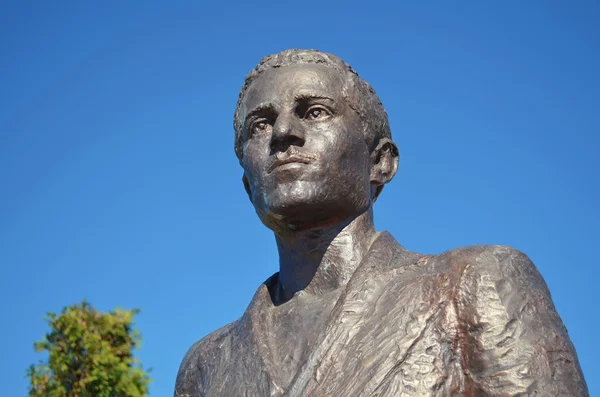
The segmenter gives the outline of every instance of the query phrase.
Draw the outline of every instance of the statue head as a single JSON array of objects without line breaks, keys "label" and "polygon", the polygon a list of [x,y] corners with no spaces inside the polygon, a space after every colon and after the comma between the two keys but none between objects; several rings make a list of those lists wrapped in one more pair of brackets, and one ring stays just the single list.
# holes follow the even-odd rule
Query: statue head
[{"label": "statue head", "polygon": [[395,175],[398,164],[398,149],[392,140],[387,114],[375,92],[349,65],[334,55],[314,50],[293,49],[265,57],[247,77],[240,93],[234,117],[235,151],[244,170],[244,186],[261,220],[270,228],[277,231],[320,228],[352,218],[370,209],[383,188]]}]

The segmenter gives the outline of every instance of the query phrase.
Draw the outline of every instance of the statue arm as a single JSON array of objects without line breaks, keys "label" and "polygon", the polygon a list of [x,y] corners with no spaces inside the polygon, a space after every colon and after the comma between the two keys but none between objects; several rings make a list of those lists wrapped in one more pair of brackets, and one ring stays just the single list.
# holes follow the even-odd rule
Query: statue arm
[{"label": "statue arm", "polygon": [[460,281],[456,302],[459,315],[460,346],[465,374],[464,389],[476,395],[495,396],[508,395],[569,396],[590,396],[573,346],[568,336],[567,331],[554,306],[548,288],[535,266],[526,255],[509,247],[489,246],[466,262]]}]

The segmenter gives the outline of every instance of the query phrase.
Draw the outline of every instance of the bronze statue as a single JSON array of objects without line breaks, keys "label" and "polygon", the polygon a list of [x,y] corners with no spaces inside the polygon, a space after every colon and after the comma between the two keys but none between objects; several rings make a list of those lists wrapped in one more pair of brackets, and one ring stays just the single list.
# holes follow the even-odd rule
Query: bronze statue
[{"label": "bronze statue", "polygon": [[288,50],[265,58],[245,79],[234,116],[235,151],[244,170],[243,183],[261,221],[274,232],[279,253],[280,271],[262,283],[243,316],[194,344],[184,358],[177,377],[175,397],[224,396],[312,396],[335,397],[370,396],[589,396],[573,345],[553,304],[547,286],[533,263],[522,253],[506,246],[475,246],[459,248],[435,256],[406,251],[389,233],[375,231],[372,208],[384,185],[392,180],[398,167],[398,150],[392,139],[386,112],[374,91],[349,65],[331,54],[310,50]]}]

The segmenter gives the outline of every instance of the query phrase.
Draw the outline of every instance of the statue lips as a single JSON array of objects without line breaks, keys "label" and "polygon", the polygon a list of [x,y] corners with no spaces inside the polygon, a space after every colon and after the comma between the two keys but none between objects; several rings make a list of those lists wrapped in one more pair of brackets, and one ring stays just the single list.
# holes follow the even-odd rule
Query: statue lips
[{"label": "statue lips", "polygon": [[268,167],[268,173],[272,173],[276,168],[286,164],[296,163],[307,164],[314,162],[317,158],[316,156],[309,153],[299,151],[297,148],[290,147],[284,152],[278,152],[273,158]]}]

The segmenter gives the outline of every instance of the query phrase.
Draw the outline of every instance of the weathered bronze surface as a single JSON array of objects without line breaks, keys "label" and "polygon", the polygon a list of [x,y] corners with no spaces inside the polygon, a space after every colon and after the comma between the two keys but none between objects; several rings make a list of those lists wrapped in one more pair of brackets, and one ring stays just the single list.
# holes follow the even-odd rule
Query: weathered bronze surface
[{"label": "weathered bronze surface", "polygon": [[398,167],[398,149],[392,140],[386,112],[372,88],[338,57],[317,51],[290,50],[264,58],[245,80],[235,113],[235,151],[244,170],[243,183],[260,219],[275,234],[280,260],[280,271],[261,284],[243,316],[194,344],[183,360],[177,377],[175,397],[223,396],[329,396],[588,396],[588,391],[572,343],[554,307],[547,287],[534,264],[522,253],[507,246],[475,246],[455,249],[438,255],[424,255],[406,250],[388,233],[374,230],[372,207],[383,186],[392,180]]}]

